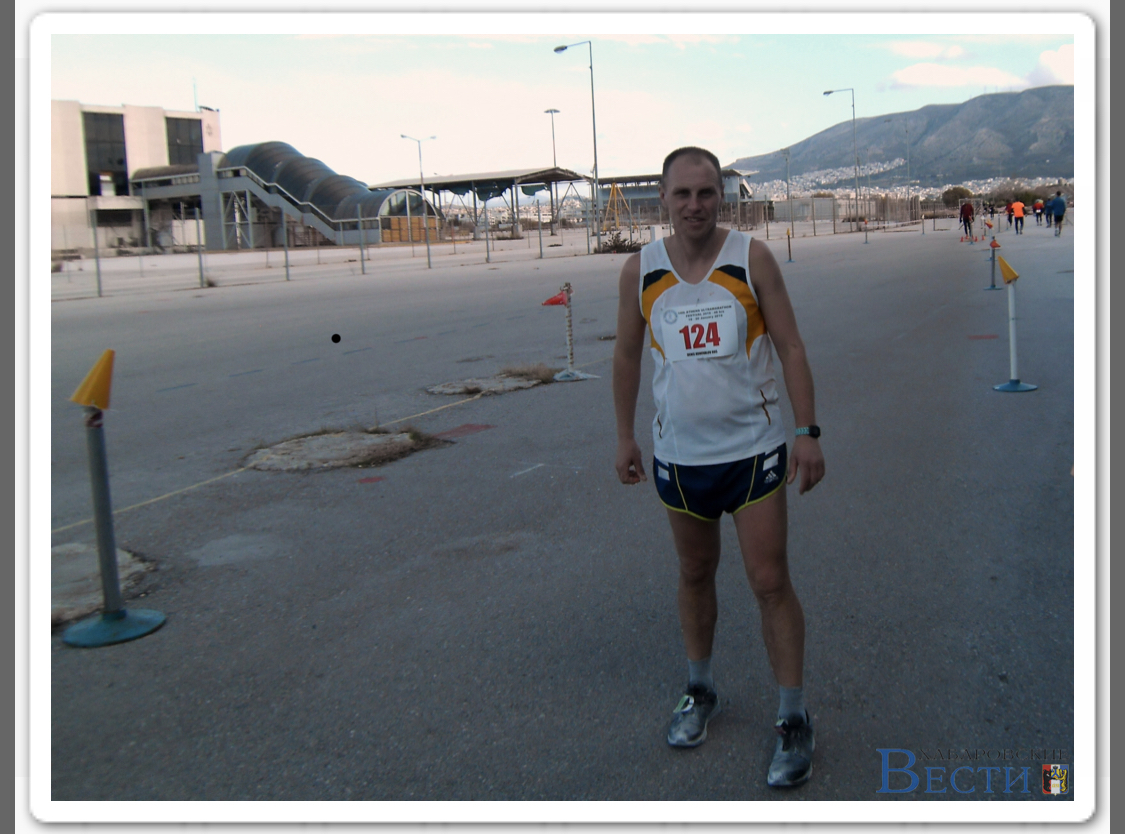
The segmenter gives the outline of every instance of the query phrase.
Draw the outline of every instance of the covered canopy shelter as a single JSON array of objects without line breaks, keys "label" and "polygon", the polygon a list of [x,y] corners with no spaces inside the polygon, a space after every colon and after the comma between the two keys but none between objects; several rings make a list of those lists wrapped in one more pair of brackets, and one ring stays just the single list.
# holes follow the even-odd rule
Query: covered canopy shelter
[{"label": "covered canopy shelter", "polygon": [[[649,174],[600,178],[599,182],[603,190],[610,189],[615,185],[630,199],[647,200],[656,203],[659,199],[659,190],[662,174]],[[747,173],[726,167],[721,172],[724,183],[724,200],[729,201],[752,198],[752,188],[746,179]],[[602,203],[605,204],[608,194],[604,194]]]},{"label": "covered canopy shelter", "polygon": [[[661,173],[599,178],[599,184],[602,190],[601,201],[605,228],[622,226],[622,217],[628,217],[630,223],[636,222],[636,215],[645,216],[646,222],[654,216],[659,222],[663,222],[664,214],[659,198],[659,193],[662,177]],[[722,203],[740,206],[753,199],[752,189],[744,172],[725,167],[721,172],[723,183]]]},{"label": "covered canopy shelter", "polygon": [[[593,183],[590,179],[570,170],[557,167],[520,169],[459,175],[427,177],[424,184],[419,179],[411,178],[382,183],[371,188],[376,189],[395,189],[406,188],[431,191],[436,194],[447,192],[463,198],[471,194],[473,198],[472,215],[475,226],[480,224],[478,201],[487,201],[508,193],[506,200],[514,218],[519,216],[519,193],[529,196],[543,190],[551,190],[553,204],[559,202],[556,194],[557,184],[564,183],[570,188],[576,183]],[[557,215],[557,204],[553,208],[553,214]]]}]

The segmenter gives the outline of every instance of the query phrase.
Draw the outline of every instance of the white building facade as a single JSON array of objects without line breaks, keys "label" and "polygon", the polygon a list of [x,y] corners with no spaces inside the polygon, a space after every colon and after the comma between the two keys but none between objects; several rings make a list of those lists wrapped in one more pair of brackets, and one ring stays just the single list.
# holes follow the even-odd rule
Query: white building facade
[{"label": "white building facade", "polygon": [[150,224],[141,195],[131,193],[130,182],[135,170],[184,165],[196,168],[198,154],[222,149],[219,112],[205,107],[196,112],[168,111],[158,107],[130,106],[113,107],[85,105],[75,101],[53,100],[51,119],[51,243],[53,256],[62,257],[91,253],[95,245],[105,250],[143,248],[149,246]]}]

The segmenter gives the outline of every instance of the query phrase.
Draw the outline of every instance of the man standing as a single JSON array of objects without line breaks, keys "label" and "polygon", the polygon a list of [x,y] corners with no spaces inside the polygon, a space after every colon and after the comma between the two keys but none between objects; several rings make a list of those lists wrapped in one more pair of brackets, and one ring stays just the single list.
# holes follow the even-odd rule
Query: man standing
[{"label": "man standing", "polygon": [[[775,727],[778,737],[766,782],[773,787],[802,784],[810,776],[815,738],[803,694],[804,615],[788,573],[786,486],[799,475],[801,495],[823,479],[824,463],[816,424],[812,375],[779,267],[766,245],[744,233],[716,226],[723,189],[719,160],[709,151],[689,146],[672,152],[665,160],[659,196],[672,222],[673,235],[647,245],[622,266],[613,380],[618,440],[615,467],[623,485],[648,481],[634,429],[646,327],[654,370],[653,472],[660,501],[665,504],[679,561],[678,611],[688,662],[688,685],[673,714],[666,741],[676,747],[696,747],[706,739],[708,722],[721,710],[710,665],[717,614],[716,573],[720,558],[720,519],[724,512],[732,514],[748,581],[760,607],[763,635],[781,699]],[[780,360],[798,428],[789,460],[773,365],[774,349]]]},{"label": "man standing", "polygon": [[1042,217],[1044,209],[1044,202],[1042,198],[1037,197],[1032,206],[1032,208],[1036,221],[1037,226],[1042,225]]},{"label": "man standing", "polygon": [[1057,191],[1055,196],[1047,206],[1053,217],[1053,221],[1055,229],[1055,236],[1060,236],[1066,208],[1066,200],[1062,197],[1061,191]]}]

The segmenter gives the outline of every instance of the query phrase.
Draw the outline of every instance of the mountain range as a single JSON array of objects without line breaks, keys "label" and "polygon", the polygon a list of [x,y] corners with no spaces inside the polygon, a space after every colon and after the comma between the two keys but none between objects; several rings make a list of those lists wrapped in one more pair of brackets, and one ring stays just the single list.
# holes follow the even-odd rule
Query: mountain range
[{"label": "mountain range", "polygon": [[[906,158],[909,162],[910,181],[924,187],[998,177],[1024,178],[1045,177],[1073,178],[1074,172],[1074,88],[1070,84],[1027,89],[1019,92],[983,94],[959,104],[928,105],[916,110],[855,119],[855,141],[860,165],[868,168],[871,186],[906,182]],[[830,186],[844,184],[854,176],[853,127],[851,118],[789,147],[789,176],[802,175]],[[786,179],[785,149],[737,160],[723,167],[755,172],[746,177],[752,183]]]}]

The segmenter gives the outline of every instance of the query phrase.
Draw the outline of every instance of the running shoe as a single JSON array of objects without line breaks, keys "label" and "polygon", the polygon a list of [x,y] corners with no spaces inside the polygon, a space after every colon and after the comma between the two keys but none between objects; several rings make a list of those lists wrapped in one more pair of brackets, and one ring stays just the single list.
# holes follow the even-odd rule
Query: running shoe
[{"label": "running shoe", "polygon": [[809,779],[812,768],[812,758],[815,745],[814,731],[806,713],[806,722],[794,723],[779,719],[775,725],[775,730],[779,736],[769,770],[767,782],[770,787],[787,787],[801,784]]},{"label": "running shoe", "polygon": [[676,706],[666,740],[671,745],[677,747],[697,747],[706,739],[708,722],[720,712],[720,704],[717,694],[712,690],[698,684],[691,684]]}]

